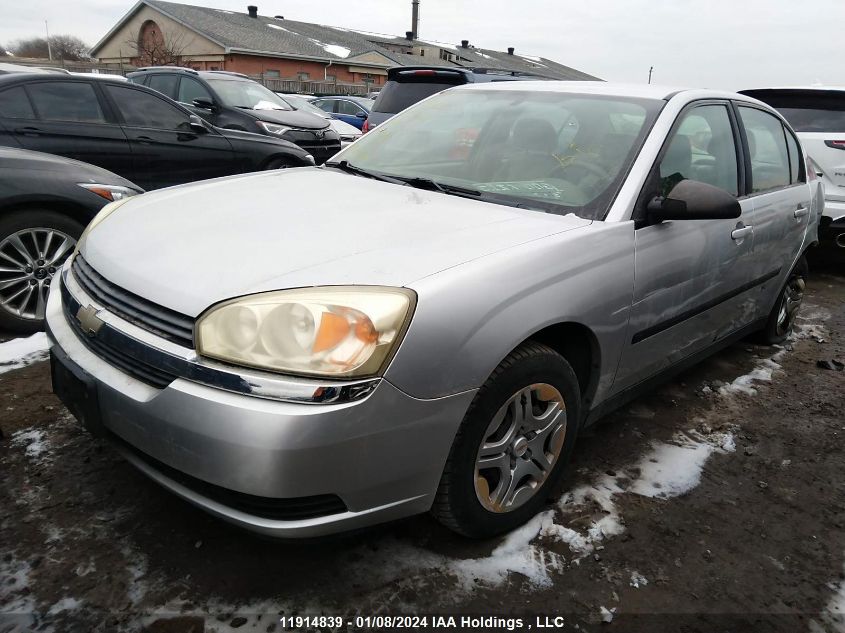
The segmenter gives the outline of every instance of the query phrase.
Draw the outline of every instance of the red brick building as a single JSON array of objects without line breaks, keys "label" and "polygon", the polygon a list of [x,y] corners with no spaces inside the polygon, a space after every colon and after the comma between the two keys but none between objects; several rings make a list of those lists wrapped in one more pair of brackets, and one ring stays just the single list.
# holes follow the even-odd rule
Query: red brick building
[{"label": "red brick building", "polygon": [[92,49],[91,54],[105,63],[139,66],[162,65],[180,65],[202,70],[223,70],[239,72],[264,79],[268,84],[275,79],[377,87],[384,82],[389,67],[400,65],[434,65],[489,68],[530,73],[554,79],[588,80],[594,77],[544,58],[520,55],[510,48],[507,52],[478,48],[465,41],[458,45],[431,42],[410,37],[390,36],[290,20],[282,16],[261,16],[256,6],[250,6],[243,12],[179,4],[157,0],[140,0]]}]

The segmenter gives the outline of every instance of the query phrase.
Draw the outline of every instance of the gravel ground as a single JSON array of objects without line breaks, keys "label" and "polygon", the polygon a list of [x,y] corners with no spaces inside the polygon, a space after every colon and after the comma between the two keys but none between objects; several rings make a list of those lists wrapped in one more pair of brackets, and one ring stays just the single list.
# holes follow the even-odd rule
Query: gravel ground
[{"label": "gravel ground", "polygon": [[823,271],[812,276],[796,336],[782,349],[739,343],[613,415],[580,442],[562,496],[527,526],[501,539],[478,543],[454,536],[425,515],[355,534],[313,542],[283,543],[264,540],[224,524],[157,487],[117,456],[106,443],[89,438],[50,392],[48,367],[36,339],[15,349],[28,361],[11,365],[0,350],[0,633],[23,631],[274,631],[278,614],[478,613],[563,615],[569,631],[753,631],[830,633],[845,631],[845,450],[845,373],[816,367],[816,360],[845,359],[845,278]]}]

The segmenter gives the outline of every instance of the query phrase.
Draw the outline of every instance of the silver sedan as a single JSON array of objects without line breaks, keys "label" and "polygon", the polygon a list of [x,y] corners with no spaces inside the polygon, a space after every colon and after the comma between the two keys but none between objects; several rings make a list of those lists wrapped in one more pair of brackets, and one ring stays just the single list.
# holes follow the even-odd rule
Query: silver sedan
[{"label": "silver sedan", "polygon": [[462,86],[429,97],[355,142],[324,166],[225,178],[166,189],[111,204],[90,224],[49,297],[46,320],[52,341],[54,389],[91,432],[109,437],[126,458],[161,485],[223,519],[272,536],[317,536],[428,511],[463,535],[483,537],[513,529],[538,511],[561,476],[581,430],[659,380],[749,333],[773,344],[787,338],[802,300],[806,270],[803,254],[815,241],[823,196],[792,129],[774,110],[750,98],[728,93],[581,82],[504,82]]}]

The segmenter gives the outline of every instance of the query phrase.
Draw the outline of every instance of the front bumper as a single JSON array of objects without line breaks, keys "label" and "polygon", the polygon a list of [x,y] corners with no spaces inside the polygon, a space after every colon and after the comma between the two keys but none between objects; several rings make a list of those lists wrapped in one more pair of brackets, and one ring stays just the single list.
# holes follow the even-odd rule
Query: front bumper
[{"label": "front bumper", "polygon": [[[101,422],[128,460],[158,483],[213,514],[251,530],[282,537],[310,537],[361,527],[426,511],[430,508],[453,438],[475,392],[467,392],[433,400],[414,399],[384,379],[363,399],[337,404],[305,404],[244,395],[179,377],[160,390],[139,380],[96,355],[69,324],[63,309],[61,294],[56,287],[48,299],[46,322],[56,358],[88,376],[95,386]],[[334,495],[343,502],[340,510],[326,515],[294,520],[278,519],[271,512],[251,513],[248,508],[287,504],[300,498],[309,503]],[[149,336],[113,315],[100,312],[107,321],[104,327],[131,333],[142,344],[150,344]],[[86,296],[74,296],[82,305],[97,305]],[[246,498],[252,505],[229,500]]]},{"label": "front bumper", "polygon": [[819,237],[820,247],[829,254],[835,254],[845,257],[845,202],[839,201],[825,200],[825,207],[824,212],[820,221],[819,232]]}]

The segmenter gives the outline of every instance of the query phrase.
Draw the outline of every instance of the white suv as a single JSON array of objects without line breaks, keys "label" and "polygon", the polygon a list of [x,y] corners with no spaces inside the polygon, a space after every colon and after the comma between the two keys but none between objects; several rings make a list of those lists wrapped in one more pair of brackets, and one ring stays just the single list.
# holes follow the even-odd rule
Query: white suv
[{"label": "white suv", "polygon": [[753,97],[777,109],[789,122],[799,137],[808,155],[815,164],[825,188],[825,207],[820,226],[819,236],[821,244],[828,247],[828,251],[845,257],[845,86],[837,87],[814,86],[808,87],[769,88],[740,91],[746,95]]}]

